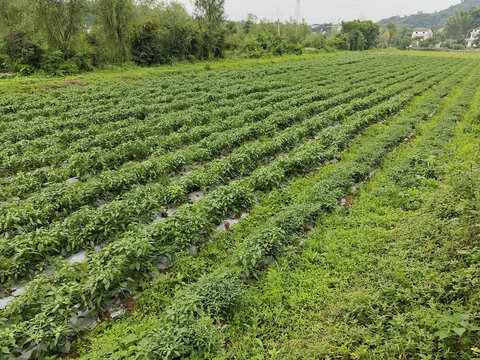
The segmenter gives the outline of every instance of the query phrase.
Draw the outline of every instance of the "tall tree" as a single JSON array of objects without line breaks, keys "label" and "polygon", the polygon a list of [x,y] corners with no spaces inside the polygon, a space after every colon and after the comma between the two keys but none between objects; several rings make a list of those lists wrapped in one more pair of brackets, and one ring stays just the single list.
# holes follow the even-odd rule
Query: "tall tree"
[{"label": "tall tree", "polygon": [[36,0],[35,15],[35,21],[38,27],[42,30],[49,45],[53,49],[59,49],[68,56],[72,47],[72,43],[78,35],[82,33],[86,28],[86,22],[89,9],[87,0]]},{"label": "tall tree", "polygon": [[130,39],[132,34],[133,26],[136,20],[135,5],[133,0],[96,0],[94,10],[96,17],[96,23],[100,29],[100,33],[104,36],[105,45],[112,54],[112,60],[116,60],[121,62],[127,60],[130,48]]},{"label": "tall tree", "polygon": [[445,28],[445,30],[447,37],[460,40],[460,39],[464,39],[470,34],[471,30],[479,26],[480,26],[480,7],[476,7],[466,11],[458,12],[448,19]]},{"label": "tall tree", "polygon": [[469,12],[463,12],[456,13],[450,18],[447,21],[445,28],[446,33],[449,38],[458,39],[462,39],[466,38],[467,34],[473,27],[473,20]]},{"label": "tall tree", "polygon": [[[357,45],[353,46],[359,50],[364,50],[360,49],[364,42],[364,49],[371,49],[375,44],[379,35],[380,31],[379,25],[374,23],[371,21],[366,21],[354,20],[356,21],[344,22],[342,24],[342,33],[350,35],[351,41],[351,46],[353,41]],[[363,35],[359,36],[358,32],[359,32]],[[356,50],[355,48],[350,50]]]},{"label": "tall tree", "polygon": [[31,2],[28,0],[0,0],[0,33],[6,33],[8,28],[22,28],[23,30],[30,29],[32,24],[29,18],[31,15]]},{"label": "tall tree", "polygon": [[225,19],[225,10],[224,8],[225,0],[194,0],[196,18],[198,22],[200,33],[199,54],[201,58],[223,57],[225,47],[226,31],[223,26]]},{"label": "tall tree", "polygon": [[147,65],[163,63],[170,63],[175,60],[184,60],[190,53],[192,40],[194,33],[194,24],[183,5],[172,1],[169,5],[162,4],[150,9],[152,11],[147,12],[148,18],[143,18],[142,23],[136,24],[132,44],[132,56],[134,61],[142,65]]}]

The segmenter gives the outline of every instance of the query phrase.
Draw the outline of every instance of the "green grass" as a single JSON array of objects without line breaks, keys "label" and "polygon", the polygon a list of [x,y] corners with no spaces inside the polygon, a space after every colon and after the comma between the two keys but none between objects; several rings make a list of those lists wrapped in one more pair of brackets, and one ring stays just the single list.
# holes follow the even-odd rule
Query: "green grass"
[{"label": "green grass", "polygon": [[0,94],[31,93],[36,93],[49,90],[71,86],[81,86],[104,81],[114,82],[121,81],[132,81],[155,77],[168,76],[187,73],[203,72],[212,70],[233,69],[269,64],[277,64],[287,62],[323,58],[338,55],[342,53],[331,53],[329,54],[315,54],[293,55],[278,57],[259,59],[245,59],[237,58],[198,62],[182,62],[171,65],[165,65],[153,67],[141,67],[130,64],[125,65],[108,69],[98,69],[92,72],[87,72],[77,75],[61,77],[46,76],[36,75],[24,77],[20,76],[6,79],[0,79]]}]

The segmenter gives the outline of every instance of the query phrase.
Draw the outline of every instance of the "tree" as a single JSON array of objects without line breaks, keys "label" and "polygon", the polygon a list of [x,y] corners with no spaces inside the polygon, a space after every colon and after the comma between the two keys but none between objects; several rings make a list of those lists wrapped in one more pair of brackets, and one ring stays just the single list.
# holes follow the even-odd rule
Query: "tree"
[{"label": "tree", "polygon": [[299,44],[290,43],[273,31],[270,32],[266,31],[261,32],[257,32],[256,35],[251,35],[246,41],[242,49],[243,53],[252,58],[258,58],[266,56],[280,56],[286,54],[296,54],[298,55],[302,53],[302,46]]},{"label": "tree", "polygon": [[405,49],[411,46],[413,41],[412,37],[407,35],[406,37],[405,35],[401,41],[400,46],[403,49]]},{"label": "tree", "polygon": [[110,60],[120,62],[127,60],[129,52],[130,43],[134,22],[136,20],[135,7],[133,0],[95,0],[94,12],[96,17],[96,22],[100,33],[104,38],[103,46],[110,51]]},{"label": "tree", "polygon": [[390,32],[387,30],[385,30],[380,36],[380,40],[386,44],[384,45],[390,45],[390,41],[391,37]]},{"label": "tree", "polygon": [[[401,44],[402,38],[404,37],[405,29],[403,28],[398,27],[396,23],[395,22],[391,22],[387,24],[388,33],[389,33],[388,45],[391,46],[400,46]],[[406,30],[410,32],[412,31],[408,30]]]},{"label": "tree", "polygon": [[348,35],[340,32],[335,32],[332,37],[329,38],[327,42],[327,46],[335,49],[343,51],[347,51],[350,50],[350,44]]},{"label": "tree", "polygon": [[467,13],[467,11],[458,12],[448,19],[446,23],[445,30],[447,37],[459,40],[464,39],[469,35],[471,30],[479,26],[480,26],[480,7],[470,9]]},{"label": "tree", "polygon": [[473,20],[469,13],[463,11],[459,13],[455,13],[452,17],[447,20],[445,28],[446,33],[449,38],[458,39],[462,39],[466,38],[468,33],[473,27]]},{"label": "tree", "polygon": [[138,25],[135,32],[132,43],[132,56],[134,61],[138,64],[143,66],[161,63],[170,62],[165,59],[161,59],[162,46],[159,34],[159,23],[157,19],[151,18]]},{"label": "tree", "polygon": [[349,39],[350,49],[352,51],[362,51],[366,49],[367,43],[365,37],[361,31],[359,30],[352,30],[348,35]]},{"label": "tree", "polygon": [[5,32],[10,28],[20,28],[24,29],[30,25],[27,21],[28,16],[31,12],[31,9],[29,9],[31,5],[27,0],[0,0],[0,31]]},{"label": "tree", "polygon": [[88,11],[88,4],[87,0],[36,0],[35,15],[35,20],[37,27],[41,29],[51,49],[56,50],[61,50],[66,56],[72,56],[72,51],[73,43],[78,36],[86,29],[86,22]]},{"label": "tree", "polygon": [[222,27],[225,20],[225,13],[224,6],[225,0],[195,0],[195,14],[199,26],[200,36],[200,40],[198,44],[198,54],[200,58],[207,59],[218,57],[223,57],[224,51],[225,50],[226,30]]},{"label": "tree", "polygon": [[[342,33],[350,36],[350,45],[352,45],[352,41],[355,43],[355,47],[360,48],[364,41],[364,49],[371,49],[375,44],[380,33],[380,27],[376,24],[371,21],[366,21],[354,20],[356,21],[344,22],[342,24]],[[363,35],[361,37],[358,32],[359,32]]]},{"label": "tree", "polygon": [[326,36],[318,32],[319,33],[312,33],[307,36],[303,42],[303,46],[318,49],[323,49],[327,46],[327,41]]},{"label": "tree", "polygon": [[166,6],[163,4],[153,9],[151,13],[152,16],[135,27],[132,44],[132,56],[134,61],[141,65],[163,64],[184,59],[192,52],[191,45],[194,32],[194,26],[185,9],[181,4],[173,2]]},{"label": "tree", "polygon": [[281,33],[285,38],[287,42],[295,44],[302,43],[306,37],[312,33],[310,27],[304,23],[285,23],[287,24],[282,24],[281,29]]},{"label": "tree", "polygon": [[2,50],[8,57],[5,65],[12,70],[18,71],[24,74],[29,74],[40,68],[45,55],[45,47],[40,41],[30,38],[28,34],[21,30],[14,28],[12,28],[4,38],[3,43]]}]

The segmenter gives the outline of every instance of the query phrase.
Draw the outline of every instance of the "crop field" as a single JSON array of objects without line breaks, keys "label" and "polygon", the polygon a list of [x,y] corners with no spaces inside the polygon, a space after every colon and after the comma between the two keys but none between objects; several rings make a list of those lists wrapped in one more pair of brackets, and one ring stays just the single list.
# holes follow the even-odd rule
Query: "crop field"
[{"label": "crop field", "polygon": [[480,60],[474,57],[413,55],[367,52],[241,68],[67,87],[30,94],[11,94],[0,97],[0,358],[9,358],[156,359],[194,358],[243,359],[480,359],[480,245]]}]

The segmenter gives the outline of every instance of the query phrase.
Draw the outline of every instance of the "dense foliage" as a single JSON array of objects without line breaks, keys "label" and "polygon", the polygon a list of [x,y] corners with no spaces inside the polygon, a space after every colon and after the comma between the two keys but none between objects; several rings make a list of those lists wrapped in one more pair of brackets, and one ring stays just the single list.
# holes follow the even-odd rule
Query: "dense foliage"
[{"label": "dense foliage", "polygon": [[480,27],[480,7],[476,7],[467,11],[463,11],[455,14],[450,18],[448,20],[445,26],[445,30],[446,36],[455,39],[459,39],[463,40],[469,36],[471,31],[475,28]]},{"label": "dense foliage", "polygon": [[0,52],[6,55],[2,66],[26,74],[39,70],[56,75],[64,75],[90,69],[92,65],[118,64],[129,61],[133,61],[141,65],[159,64],[188,59],[208,59],[224,56],[226,31],[224,27],[225,18],[223,1],[213,0],[195,1],[195,14],[188,14],[183,5],[175,2],[168,3],[148,0],[137,1],[131,0],[40,0],[33,3],[29,0],[20,0],[13,2],[2,2],[0,9],[0,34],[2,38]]},{"label": "dense foliage", "polygon": [[357,21],[345,22],[342,23],[342,33],[346,34],[348,35],[349,47],[350,50],[357,51],[365,50],[373,48],[377,40],[380,31],[379,26],[371,21],[365,21],[355,20]]},{"label": "dense foliage", "polygon": [[[138,65],[147,66],[184,61],[207,60],[229,56],[257,58],[295,54],[323,52],[368,50],[378,45],[379,26],[370,21],[343,22],[343,30],[324,32],[320,29],[314,29],[304,23],[288,22],[284,23],[261,20],[251,14],[245,21],[227,21],[223,0],[199,0],[194,2],[194,11],[190,14],[183,5],[174,1],[166,2],[155,0],[39,0],[31,4],[29,0],[19,0],[14,2],[2,2],[0,8],[0,67],[26,75],[39,72],[61,76],[91,70],[96,67],[133,62]],[[401,48],[405,39],[397,39],[398,35],[391,31],[387,44]]]}]

